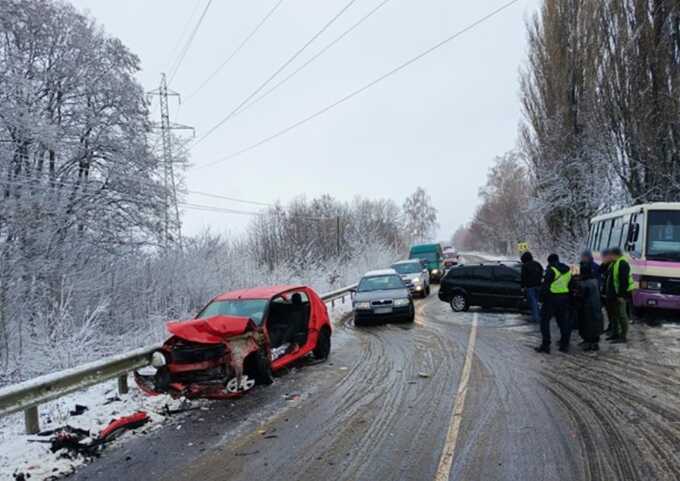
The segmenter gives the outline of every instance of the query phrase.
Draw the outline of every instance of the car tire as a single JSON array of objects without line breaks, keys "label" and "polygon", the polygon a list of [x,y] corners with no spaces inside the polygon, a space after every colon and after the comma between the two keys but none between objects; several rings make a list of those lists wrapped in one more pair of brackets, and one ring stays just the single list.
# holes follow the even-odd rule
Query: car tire
[{"label": "car tire", "polygon": [[329,327],[322,327],[318,337],[316,346],[313,351],[315,358],[321,360],[326,360],[330,356],[331,348],[331,333]]},{"label": "car tire", "polygon": [[262,350],[250,355],[246,360],[244,368],[244,373],[250,377],[252,377],[257,385],[269,385],[273,383],[273,376],[270,358]]},{"label": "car tire", "polygon": [[415,308],[412,302],[411,307],[411,309],[408,317],[407,320],[408,323],[413,323],[415,319]]},{"label": "car tire", "polygon": [[451,307],[454,312],[465,312],[469,310],[469,303],[466,295],[462,292],[457,292],[453,294],[450,303]]}]

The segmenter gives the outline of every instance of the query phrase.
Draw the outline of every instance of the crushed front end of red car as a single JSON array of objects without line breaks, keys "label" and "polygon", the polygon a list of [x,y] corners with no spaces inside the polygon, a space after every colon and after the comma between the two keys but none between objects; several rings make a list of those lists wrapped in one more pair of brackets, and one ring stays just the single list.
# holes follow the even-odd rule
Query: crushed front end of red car
[{"label": "crushed front end of red car", "polygon": [[263,369],[263,364],[269,365],[269,350],[266,336],[250,319],[242,317],[216,316],[210,318],[168,323],[167,328],[172,335],[159,350],[152,354],[150,372],[135,371],[136,382],[142,390],[151,395],[168,394],[174,397],[221,399],[237,397],[255,385],[257,373]]}]

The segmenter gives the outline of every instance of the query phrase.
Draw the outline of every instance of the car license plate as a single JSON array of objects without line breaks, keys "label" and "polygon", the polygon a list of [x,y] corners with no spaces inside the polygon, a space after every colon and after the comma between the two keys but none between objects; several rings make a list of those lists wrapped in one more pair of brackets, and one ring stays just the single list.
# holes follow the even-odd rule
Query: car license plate
[{"label": "car license plate", "polygon": [[392,308],[390,307],[383,307],[381,308],[375,308],[375,314],[388,314],[392,313]]}]

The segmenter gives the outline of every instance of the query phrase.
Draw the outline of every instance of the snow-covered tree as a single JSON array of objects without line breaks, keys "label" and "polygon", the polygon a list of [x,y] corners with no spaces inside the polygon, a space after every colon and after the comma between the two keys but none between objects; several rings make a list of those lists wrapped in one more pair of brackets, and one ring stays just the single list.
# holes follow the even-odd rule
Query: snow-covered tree
[{"label": "snow-covered tree", "polygon": [[402,208],[404,217],[404,227],[407,237],[414,242],[420,242],[427,241],[432,239],[438,226],[437,210],[432,204],[431,198],[422,187],[418,187],[414,193],[405,200]]}]

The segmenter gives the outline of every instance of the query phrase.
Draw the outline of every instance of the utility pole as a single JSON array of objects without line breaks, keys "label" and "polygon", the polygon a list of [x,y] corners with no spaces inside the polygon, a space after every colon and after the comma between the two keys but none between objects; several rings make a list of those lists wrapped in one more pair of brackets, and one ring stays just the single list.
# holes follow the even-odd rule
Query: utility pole
[{"label": "utility pole", "polygon": [[181,103],[180,94],[167,88],[166,74],[162,72],[160,87],[147,93],[148,97],[159,96],[161,123],[153,123],[154,128],[159,129],[161,134],[163,163],[164,201],[164,213],[162,242],[165,249],[169,248],[171,244],[176,242],[181,250],[182,244],[181,223],[177,195],[177,188],[171,142],[171,130],[190,130],[194,132],[193,127],[170,122],[168,97],[176,97]]}]

